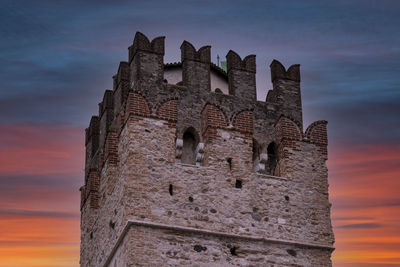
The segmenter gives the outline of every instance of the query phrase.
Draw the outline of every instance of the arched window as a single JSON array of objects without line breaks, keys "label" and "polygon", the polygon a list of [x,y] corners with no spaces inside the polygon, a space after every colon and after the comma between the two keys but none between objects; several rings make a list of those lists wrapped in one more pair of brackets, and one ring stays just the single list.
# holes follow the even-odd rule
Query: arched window
[{"label": "arched window", "polygon": [[198,138],[196,131],[191,127],[191,128],[187,129],[184,134],[183,137],[183,144],[182,151],[181,162],[185,164],[190,164],[195,165],[196,163],[196,149],[199,141]]},{"label": "arched window", "polygon": [[265,165],[267,173],[274,175],[277,162],[278,158],[277,157],[277,150],[275,142],[271,142],[268,146],[267,148],[268,160],[266,166]]}]

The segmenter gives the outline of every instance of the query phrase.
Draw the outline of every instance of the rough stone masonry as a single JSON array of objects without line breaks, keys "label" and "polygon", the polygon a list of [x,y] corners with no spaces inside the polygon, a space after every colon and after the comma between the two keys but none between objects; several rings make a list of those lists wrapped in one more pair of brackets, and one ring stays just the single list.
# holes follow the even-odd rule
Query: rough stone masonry
[{"label": "rough stone masonry", "polygon": [[81,188],[81,237],[80,266],[122,267],[129,266],[330,266],[334,240],[330,217],[330,205],[328,197],[327,156],[327,121],[316,121],[303,131],[299,65],[293,65],[287,69],[275,59],[270,66],[273,89],[269,91],[265,101],[256,101],[256,62],[254,54],[243,59],[232,50],[226,55],[227,71],[211,63],[210,46],[204,46],[197,50],[186,40],[181,45],[181,62],[164,64],[164,36],[151,40],[138,31],[129,50],[129,61],[121,62],[115,76],[113,90],[106,90],[97,115],[92,117],[86,132],[86,156],[84,184]]}]

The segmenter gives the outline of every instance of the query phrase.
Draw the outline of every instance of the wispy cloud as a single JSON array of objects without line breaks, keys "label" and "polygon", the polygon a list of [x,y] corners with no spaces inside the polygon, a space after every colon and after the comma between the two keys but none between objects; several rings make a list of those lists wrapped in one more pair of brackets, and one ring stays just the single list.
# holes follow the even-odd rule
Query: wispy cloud
[{"label": "wispy cloud", "polygon": [[374,220],[374,217],[365,217],[359,216],[361,217],[333,217],[332,220],[337,221],[352,221],[369,220]]},{"label": "wispy cloud", "polygon": [[15,210],[7,209],[0,209],[0,220],[6,218],[11,218],[16,219],[21,218],[38,217],[55,218],[76,219],[80,217],[80,215],[78,212],[74,213],[63,212],[53,211],[31,210],[25,210],[13,209]]},{"label": "wispy cloud", "polygon": [[0,136],[1,140],[0,147],[0,174],[4,175],[37,174],[76,174],[82,172],[84,164],[84,129],[65,125],[39,124],[34,124],[29,124],[18,125],[8,124],[0,124]]},{"label": "wispy cloud", "polygon": [[377,228],[381,228],[384,226],[378,223],[359,223],[357,224],[349,224],[338,226],[337,227],[337,228],[348,229],[364,229]]}]

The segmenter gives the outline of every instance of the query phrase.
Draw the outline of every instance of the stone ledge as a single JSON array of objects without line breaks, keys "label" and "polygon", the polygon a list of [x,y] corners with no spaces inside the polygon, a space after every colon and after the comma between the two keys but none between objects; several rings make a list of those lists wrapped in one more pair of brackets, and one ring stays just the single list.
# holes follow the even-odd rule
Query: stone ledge
[{"label": "stone ledge", "polygon": [[201,229],[190,227],[169,225],[165,224],[146,221],[132,220],[128,220],[128,221],[120,235],[118,239],[111,252],[103,266],[106,267],[111,261],[115,253],[125,237],[131,226],[139,226],[158,229],[175,230],[173,231],[187,232],[199,234],[203,234],[222,237],[239,239],[253,241],[259,241],[267,243],[275,243],[289,245],[293,245],[310,248],[326,249],[332,251],[336,248],[322,244],[302,242],[287,240],[280,239],[268,238],[257,236],[242,235],[226,233]]},{"label": "stone ledge", "polygon": [[[174,164],[179,166],[186,167],[201,168],[199,167],[204,168],[210,168],[205,166],[200,166],[192,164],[180,163],[176,163]],[[211,167],[210,169],[212,169]]]},{"label": "stone ledge", "polygon": [[290,180],[286,177],[282,177],[276,176],[265,174],[260,173],[256,173],[257,175],[257,177],[265,179],[270,179],[283,180],[285,181]]}]

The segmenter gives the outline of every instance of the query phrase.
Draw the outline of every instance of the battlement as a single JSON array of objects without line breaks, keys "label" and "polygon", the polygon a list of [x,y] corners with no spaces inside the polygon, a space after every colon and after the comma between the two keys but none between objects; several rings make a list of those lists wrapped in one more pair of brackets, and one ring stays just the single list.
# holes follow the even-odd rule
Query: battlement
[{"label": "battlement", "polygon": [[[271,77],[274,87],[268,94],[266,102],[256,101],[256,55],[248,55],[242,59],[236,52],[229,50],[226,57],[228,67],[226,72],[211,62],[211,45],[203,46],[197,50],[190,42],[184,40],[181,46],[181,62],[167,64],[163,63],[165,37],[156,37],[151,41],[143,34],[137,31],[132,45],[129,48],[129,57],[127,62],[121,61],[117,72],[113,77],[114,85],[112,90],[106,90],[102,101],[99,105],[99,115],[93,117],[86,134],[87,154],[86,161],[88,166],[103,166],[106,159],[106,147],[113,147],[109,142],[115,142],[115,135],[119,134],[131,116],[155,118],[166,120],[176,129],[176,140],[182,140],[187,129],[191,128],[199,138],[195,143],[207,143],[217,137],[217,128],[237,131],[245,134],[252,142],[254,170],[271,174],[277,174],[275,163],[268,162],[268,153],[272,153],[272,147],[278,146],[281,131],[274,127],[280,117],[290,118],[297,125],[302,137],[302,114],[300,92],[300,70],[298,64],[290,66],[287,71],[279,61],[275,60],[271,63]],[[308,130],[304,141],[327,145],[319,140]],[[181,147],[177,147],[177,161],[181,160]],[[196,164],[205,164],[202,160]],[[113,161],[118,162],[115,155]],[[279,153],[276,147],[274,153]],[[267,152],[269,145],[271,151]],[[223,118],[223,122],[217,122]],[[278,158],[278,154],[272,157]]]},{"label": "battlement", "polygon": [[270,66],[271,72],[271,80],[273,84],[273,89],[268,92],[266,100],[268,102],[275,103],[279,106],[284,110],[283,114],[287,116],[292,117],[300,126],[302,129],[302,108],[300,88],[300,64],[295,64],[291,66],[286,70],[284,66],[277,60],[273,60]]},{"label": "battlement", "polygon": [[164,41],[165,37],[163,36],[157,37],[155,38],[150,42],[148,38],[143,34],[139,32],[137,32],[134,39],[133,43],[129,48],[129,63],[130,63],[138,52],[142,52],[158,54],[163,56],[164,54],[165,48]]},{"label": "battlement", "polygon": [[[255,249],[266,262],[279,266],[289,263],[310,266],[329,266],[333,235],[330,223],[326,162],[328,143],[326,121],[316,121],[303,131],[299,65],[293,65],[287,69],[275,59],[270,66],[273,89],[268,92],[266,101],[256,101],[256,55],[249,55],[243,58],[230,49],[226,56],[227,71],[211,62],[211,46],[206,45],[196,49],[188,40],[181,44],[181,62],[164,64],[164,37],[157,37],[150,41],[144,34],[137,32],[130,47],[127,61],[121,61],[113,80],[113,89],[105,91],[96,116],[92,117],[85,136],[86,156],[84,184],[81,188],[82,235],[81,266],[163,265],[167,264],[187,266],[192,264],[187,259],[198,259],[206,265],[213,260],[202,254],[204,245],[195,245],[203,239],[195,233],[210,233],[215,251],[224,251],[217,236],[226,235],[231,248],[249,246],[243,239],[243,232],[253,247],[242,251],[241,262],[231,250],[232,264],[241,265],[251,262],[251,249]],[[157,252],[145,244],[136,246],[127,235],[125,241],[115,241],[126,234],[124,228],[132,219],[141,230],[131,232],[137,240],[150,240],[160,228],[178,231],[185,229],[200,229],[181,237],[196,248],[178,249],[182,255],[181,261],[172,261],[175,250],[164,251],[164,247],[173,246],[159,239],[163,246]],[[274,240],[275,245],[255,244],[256,241]],[[269,246],[273,246],[277,252],[269,259]],[[118,246],[126,246],[126,253],[118,250]],[[217,252],[223,254],[221,265],[226,265],[224,252]],[[285,253],[294,258],[280,259]],[[292,256],[295,250],[299,251],[298,257]]]},{"label": "battlement", "polygon": [[271,70],[271,81],[274,82],[277,80],[289,80],[297,82],[300,82],[300,65],[298,64],[291,65],[286,71],[285,67],[278,61],[277,60],[273,60],[270,66]]},{"label": "battlement", "polygon": [[193,89],[209,91],[210,89],[210,73],[211,51],[211,46],[203,46],[197,51],[191,43],[184,41],[180,47],[181,51],[182,71],[182,79],[183,85]]},{"label": "battlement", "polygon": [[200,49],[196,51],[195,47],[189,42],[185,40],[182,44],[180,48],[181,50],[181,59],[183,63],[185,60],[189,60],[196,61],[204,63],[210,63],[211,61],[211,46],[204,46],[200,48]]},{"label": "battlement", "polygon": [[256,56],[254,55],[249,55],[247,56],[242,60],[239,55],[235,52],[231,50],[230,50],[227,55],[227,66],[228,74],[230,70],[235,69],[244,71],[249,72],[256,73]]},{"label": "battlement", "polygon": [[147,84],[158,84],[162,83],[163,79],[163,59],[165,46],[164,41],[165,37],[156,37],[150,42],[146,36],[139,32],[137,32],[134,39],[133,44],[129,48],[129,61],[131,72],[130,79],[137,87],[144,86]]}]

